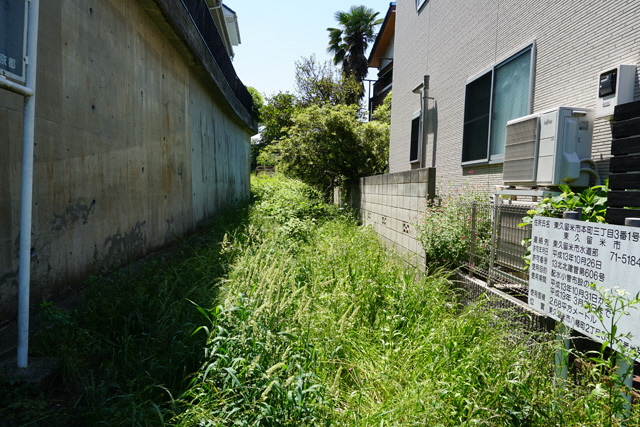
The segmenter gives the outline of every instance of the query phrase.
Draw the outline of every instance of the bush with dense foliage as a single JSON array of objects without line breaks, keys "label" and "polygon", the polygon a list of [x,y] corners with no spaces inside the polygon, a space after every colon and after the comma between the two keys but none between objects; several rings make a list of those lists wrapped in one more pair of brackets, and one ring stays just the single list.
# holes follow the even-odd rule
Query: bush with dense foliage
[{"label": "bush with dense foliage", "polygon": [[561,193],[553,196],[546,197],[539,201],[532,210],[527,212],[527,216],[523,218],[523,225],[531,224],[534,216],[538,216],[562,218],[564,213],[563,212],[581,210],[581,219],[588,222],[597,222],[601,223],[605,222],[607,203],[609,187],[605,185],[600,185],[584,189],[581,191],[574,192],[572,188],[566,185],[559,185]]},{"label": "bush with dense foliage", "polygon": [[[472,186],[468,185],[460,189],[450,186],[441,190],[438,197],[432,202],[426,202],[424,211],[416,221],[417,237],[425,251],[428,265],[456,267],[468,260],[472,239],[474,239],[474,248],[476,259],[486,259],[490,250],[490,240],[491,218],[486,215],[489,196],[487,192]],[[473,216],[472,211],[474,204],[479,208],[480,214],[475,216],[475,231],[472,227]]]},{"label": "bush with dense foliage", "polygon": [[379,122],[362,123],[357,118],[358,112],[356,107],[340,105],[334,106],[327,105],[321,106],[314,105],[299,112],[294,118],[288,134],[279,144],[280,155],[279,168],[284,174],[297,178],[313,186],[328,196],[333,188],[342,184],[347,180],[381,173],[385,171],[388,157],[388,143],[389,129],[386,124]]}]

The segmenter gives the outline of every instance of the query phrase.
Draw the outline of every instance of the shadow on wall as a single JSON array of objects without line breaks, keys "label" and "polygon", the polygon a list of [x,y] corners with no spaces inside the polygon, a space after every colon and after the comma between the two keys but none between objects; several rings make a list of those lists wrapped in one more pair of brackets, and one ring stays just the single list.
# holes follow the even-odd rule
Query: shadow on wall
[{"label": "shadow on wall", "polygon": [[[435,168],[436,164],[437,143],[438,125],[438,109],[437,102],[434,98],[433,103],[433,107],[428,111],[427,130],[428,134],[432,134],[432,145],[431,162],[430,166]],[[424,167],[428,167],[425,161]]]},{"label": "shadow on wall", "polygon": [[435,158],[437,150],[438,111],[437,101],[433,99],[433,105],[427,110],[426,127],[426,137],[422,142],[422,149],[421,162],[411,163],[411,168],[412,170],[436,166]]}]

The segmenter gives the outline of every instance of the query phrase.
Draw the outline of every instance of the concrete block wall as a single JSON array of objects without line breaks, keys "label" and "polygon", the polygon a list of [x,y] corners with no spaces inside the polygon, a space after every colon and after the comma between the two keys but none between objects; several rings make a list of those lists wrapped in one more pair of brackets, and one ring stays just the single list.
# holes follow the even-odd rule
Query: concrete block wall
[{"label": "concrete block wall", "polygon": [[[569,106],[595,108],[598,73],[620,64],[640,65],[640,3],[636,0],[602,1],[543,1],[529,2],[518,0],[429,0],[418,13],[413,2],[397,2],[394,66],[393,99],[389,166],[391,173],[409,170],[410,126],[413,113],[420,110],[420,96],[411,92],[426,75],[430,75],[429,115],[434,122],[430,131],[425,163],[430,165],[433,140],[437,142],[436,167],[439,180],[461,184],[466,180],[472,180],[491,189],[502,182],[502,163],[462,168],[461,161],[465,87],[467,81],[506,59],[527,45],[535,41],[536,55],[534,61],[533,112],[560,106]],[[594,128],[592,159],[597,162],[599,173],[608,174],[610,151],[610,122],[596,120]],[[634,99],[640,99],[637,79]]]},{"label": "concrete block wall", "polygon": [[358,210],[363,225],[372,227],[384,242],[407,256],[410,263],[418,267],[425,268],[425,255],[421,245],[416,238],[416,222],[423,211],[429,193],[432,189],[434,171],[430,169],[419,169],[410,171],[366,177],[360,179],[350,190],[350,197],[349,204]]},{"label": "concrete block wall", "polygon": [[[87,274],[135,259],[195,229],[196,223],[216,213],[224,205],[245,199],[249,193],[249,140],[256,130],[248,112],[238,108],[238,101],[229,97],[228,85],[210,70],[215,64],[194,27],[180,0],[68,0],[40,2],[35,138],[34,203],[32,235],[32,305],[82,283]],[[0,322],[13,316],[17,309],[19,212],[22,157],[22,97],[6,91],[0,91],[0,144],[4,148],[0,163]]]}]

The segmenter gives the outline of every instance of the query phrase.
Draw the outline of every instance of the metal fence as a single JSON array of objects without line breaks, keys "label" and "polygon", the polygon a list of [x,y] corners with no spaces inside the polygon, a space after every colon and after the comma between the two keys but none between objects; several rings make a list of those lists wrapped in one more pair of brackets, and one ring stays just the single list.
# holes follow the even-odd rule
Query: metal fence
[{"label": "metal fence", "polygon": [[477,277],[491,286],[515,296],[522,297],[526,296],[528,292],[528,272],[524,258],[527,248],[522,242],[531,237],[531,226],[518,227],[531,205],[520,205],[480,203],[475,202],[462,205],[471,219],[468,234],[470,241],[468,259],[463,262],[462,268],[472,277]]}]

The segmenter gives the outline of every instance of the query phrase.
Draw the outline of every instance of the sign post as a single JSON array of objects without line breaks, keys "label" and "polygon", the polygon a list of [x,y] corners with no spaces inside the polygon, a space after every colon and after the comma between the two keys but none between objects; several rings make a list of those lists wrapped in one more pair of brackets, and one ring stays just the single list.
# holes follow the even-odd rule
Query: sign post
[{"label": "sign post", "polygon": [[18,340],[17,363],[18,368],[26,368],[28,364],[30,271],[33,185],[35,102],[37,55],[39,0],[0,0],[0,52],[0,88],[12,91],[24,96],[23,117],[23,148],[20,221],[19,286],[18,295]]},{"label": "sign post", "polygon": [[[603,298],[607,292],[615,298],[633,298],[640,293],[640,282],[636,279],[640,273],[640,228],[543,217],[535,217],[533,222],[529,290],[529,306],[561,322],[558,339],[560,343],[556,356],[556,372],[562,378],[567,379],[567,354],[569,344],[566,339],[567,328],[572,328],[602,343],[607,341],[605,336],[614,334],[608,345],[620,354],[616,357],[616,374],[630,389],[633,384],[633,361],[628,357],[630,348],[637,355],[640,348],[640,310],[634,310],[618,314]],[[627,402],[626,411],[630,409],[631,395],[623,394]],[[603,324],[604,319],[612,325]]]}]

